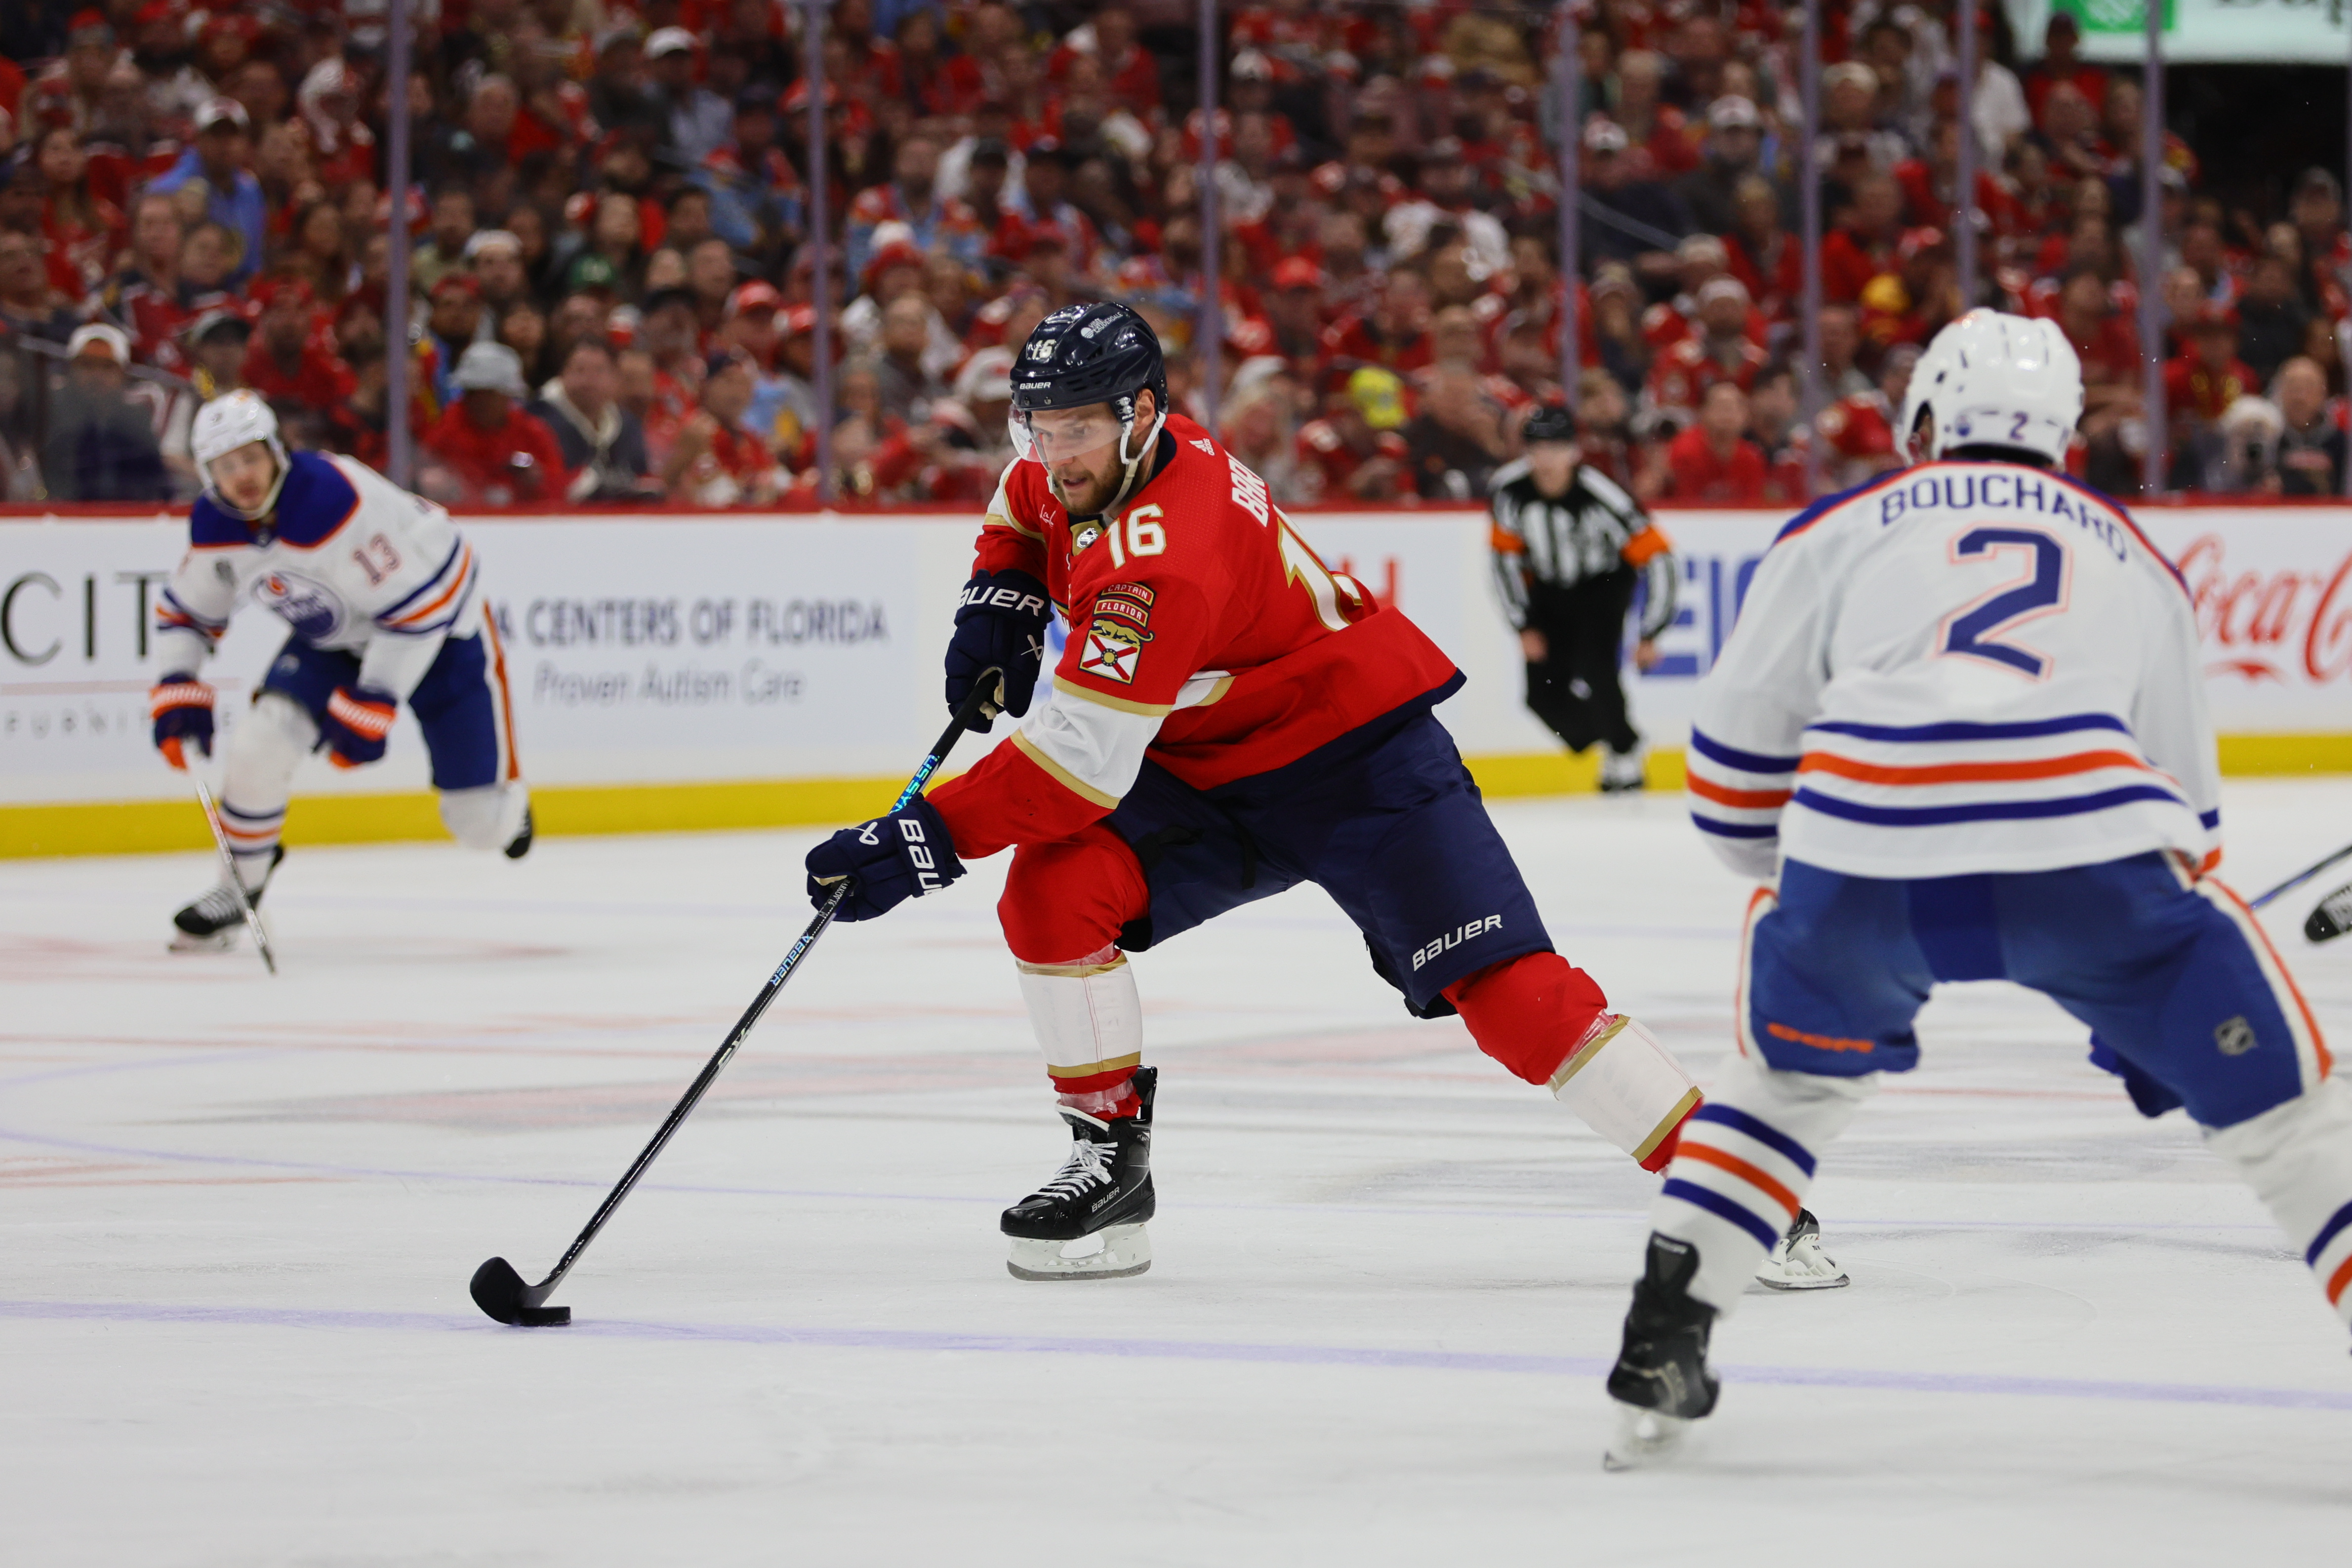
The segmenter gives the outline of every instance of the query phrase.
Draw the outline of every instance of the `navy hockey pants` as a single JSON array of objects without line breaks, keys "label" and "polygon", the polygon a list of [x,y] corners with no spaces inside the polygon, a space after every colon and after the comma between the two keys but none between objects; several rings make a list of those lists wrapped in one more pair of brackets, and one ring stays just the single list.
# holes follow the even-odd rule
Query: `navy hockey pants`
[{"label": "navy hockey pants", "polygon": [[2124,1076],[2137,1103],[2150,1115],[2182,1103],[2200,1125],[2226,1128],[2298,1096],[2326,1074],[2327,1056],[2315,1022],[2249,909],[2214,878],[2193,881],[2172,856],[2151,852],[2105,863],[2032,873],[1986,874],[1904,881],[1850,876],[1795,862],[1785,862],[1778,896],[1760,889],[1751,904],[1743,946],[1738,1024],[1743,1051],[1776,1069],[1839,1077],[1911,1070],[1919,1059],[1913,1021],[1937,982],[2009,979],[2045,994],[2094,1031],[2094,1060]]},{"label": "navy hockey pants", "polygon": [[[430,757],[432,784],[437,791],[455,791],[491,786],[519,777],[503,660],[494,632],[487,627],[479,636],[448,639],[408,700]],[[287,695],[320,721],[335,689],[358,682],[360,657],[346,652],[318,648],[298,638],[289,638],[266,674],[260,690]]]},{"label": "navy hockey pants", "polygon": [[[1088,934],[1131,952],[1143,951],[1234,909],[1309,881],[1323,888],[1362,931],[1375,967],[1422,1017],[1451,1014],[1444,988],[1501,960],[1552,949],[1532,899],[1446,729],[1424,710],[1373,722],[1280,768],[1200,791],[1147,759],[1136,784],[1103,824],[1131,850],[1145,877],[1143,909],[1112,906],[1113,929]],[[1020,846],[1002,906],[1011,937],[1016,924],[1076,917],[1075,906],[1104,872],[1087,859],[1083,834],[1070,844]],[[1078,953],[1034,954],[1059,961]]]}]

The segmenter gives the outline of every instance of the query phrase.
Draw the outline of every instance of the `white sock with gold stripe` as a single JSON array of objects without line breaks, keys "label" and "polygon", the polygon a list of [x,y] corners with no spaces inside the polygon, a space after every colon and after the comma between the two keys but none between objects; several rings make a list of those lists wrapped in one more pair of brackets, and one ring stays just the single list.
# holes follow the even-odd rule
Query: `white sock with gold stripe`
[{"label": "white sock with gold stripe", "polygon": [[1131,1113],[1136,1104],[1128,1082],[1140,1061],[1142,1025],[1139,998],[1125,954],[1108,946],[1064,964],[1017,963],[1021,988],[1053,1082],[1063,1104],[1101,1118]]}]

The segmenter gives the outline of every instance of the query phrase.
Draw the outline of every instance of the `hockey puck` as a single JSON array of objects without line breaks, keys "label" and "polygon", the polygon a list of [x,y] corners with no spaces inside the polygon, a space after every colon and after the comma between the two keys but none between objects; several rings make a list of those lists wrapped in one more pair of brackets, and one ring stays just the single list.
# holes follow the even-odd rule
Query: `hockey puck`
[{"label": "hockey puck", "polygon": [[567,1326],[572,1318],[569,1306],[522,1307],[516,1322],[521,1326]]}]

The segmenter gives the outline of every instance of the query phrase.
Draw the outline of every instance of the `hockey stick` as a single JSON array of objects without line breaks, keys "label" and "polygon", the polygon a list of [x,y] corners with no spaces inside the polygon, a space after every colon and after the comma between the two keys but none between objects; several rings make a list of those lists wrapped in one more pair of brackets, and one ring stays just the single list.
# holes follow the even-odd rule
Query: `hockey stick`
[{"label": "hockey stick", "polygon": [[[491,1319],[513,1326],[555,1326],[570,1322],[571,1308],[544,1304],[722,1071],[831,922],[852,884],[845,878],[832,889],[814,916],[722,1043],[549,1275],[537,1285],[529,1285],[505,1259],[496,1256],[479,1266],[468,1285],[472,1299]],[[890,810],[901,810],[923,789],[972,721],[994,710],[997,670],[985,670]]]},{"label": "hockey stick", "polygon": [[2259,909],[2316,876],[2328,868],[2352,856],[2352,843],[2342,848],[2249,902],[2251,908]]},{"label": "hockey stick", "polygon": [[245,924],[253,935],[257,947],[270,974],[274,977],[278,972],[269,939],[250,897],[243,887],[211,793],[205,781],[198,777],[194,781],[199,800],[232,891],[242,914]]}]

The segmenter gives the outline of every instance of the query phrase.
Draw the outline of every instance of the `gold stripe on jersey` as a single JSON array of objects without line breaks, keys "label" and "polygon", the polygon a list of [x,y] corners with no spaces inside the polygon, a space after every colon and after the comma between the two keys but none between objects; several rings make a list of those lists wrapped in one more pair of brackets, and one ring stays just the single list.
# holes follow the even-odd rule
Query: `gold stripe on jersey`
[{"label": "gold stripe on jersey", "polygon": [[1164,718],[1175,710],[1173,705],[1143,703],[1111,695],[1066,681],[1056,683],[1055,690],[1119,712],[1152,718]]},{"label": "gold stripe on jersey", "polygon": [[1016,730],[1009,738],[1013,746],[1057,783],[1085,800],[1106,809],[1115,809],[1119,803],[1119,799],[1094,788],[1082,780],[1034,743],[1024,732]]}]

